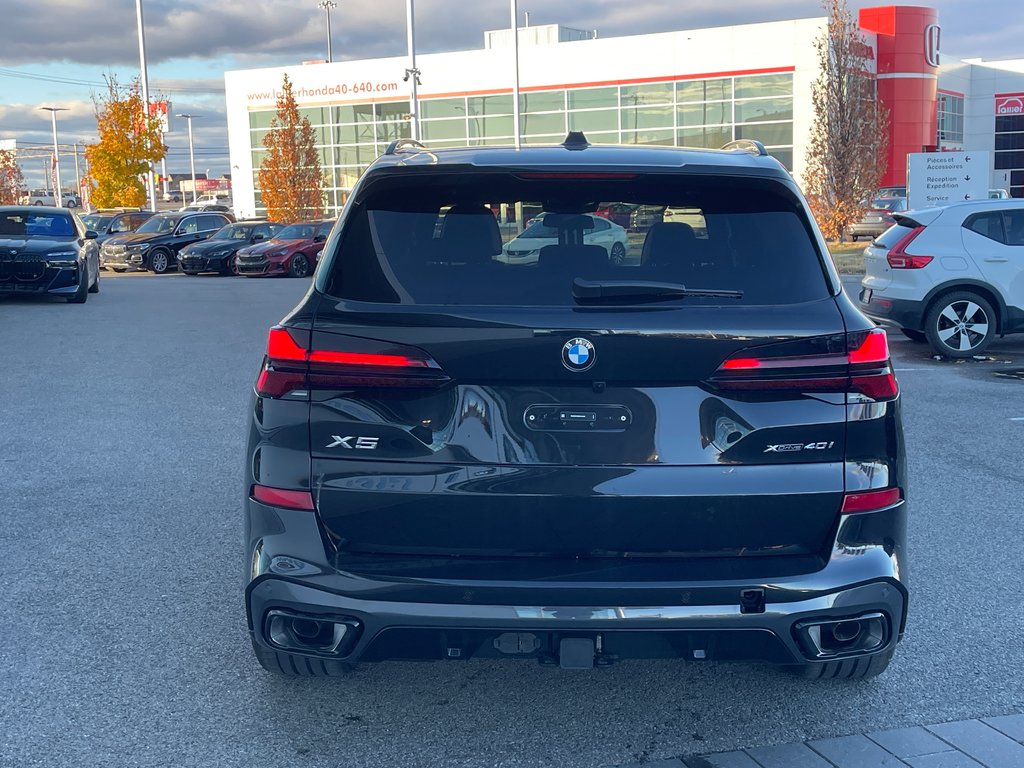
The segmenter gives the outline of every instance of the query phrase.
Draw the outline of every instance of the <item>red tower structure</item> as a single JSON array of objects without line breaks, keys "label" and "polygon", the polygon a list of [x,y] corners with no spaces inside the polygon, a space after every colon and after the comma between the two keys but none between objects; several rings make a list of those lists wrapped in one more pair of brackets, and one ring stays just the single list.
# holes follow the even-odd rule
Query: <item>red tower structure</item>
[{"label": "red tower structure", "polygon": [[886,170],[881,182],[882,186],[906,185],[907,154],[935,150],[937,126],[937,89],[940,31],[937,21],[937,11],[932,8],[912,6],[883,6],[860,9],[859,24],[862,30],[877,34],[877,87],[879,100],[888,108],[890,115],[889,141]]}]

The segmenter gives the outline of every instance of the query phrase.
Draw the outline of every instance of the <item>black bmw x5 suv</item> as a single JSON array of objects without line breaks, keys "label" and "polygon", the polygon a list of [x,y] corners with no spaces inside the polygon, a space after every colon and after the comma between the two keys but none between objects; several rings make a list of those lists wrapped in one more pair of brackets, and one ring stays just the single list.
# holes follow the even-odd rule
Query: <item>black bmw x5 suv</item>
[{"label": "black bmw x5 suv", "polygon": [[[574,133],[560,147],[426,150],[414,142],[395,143],[361,178],[327,244],[311,290],[271,333],[256,383],[246,461],[247,613],[255,654],[264,668],[290,675],[337,675],[356,662],[395,658],[532,657],[568,668],[589,668],[629,656],[780,663],[807,677],[869,678],[885,669],[904,630],[907,608],[905,544],[906,482],[899,395],[885,336],[846,296],[807,206],[787,171],[755,142],[739,142],[720,151],[591,146]],[[652,221],[630,236],[627,258],[612,264],[604,247],[586,243],[595,210],[615,204],[687,209],[687,222]],[[524,264],[500,258],[525,210],[537,211],[557,239]]]}]

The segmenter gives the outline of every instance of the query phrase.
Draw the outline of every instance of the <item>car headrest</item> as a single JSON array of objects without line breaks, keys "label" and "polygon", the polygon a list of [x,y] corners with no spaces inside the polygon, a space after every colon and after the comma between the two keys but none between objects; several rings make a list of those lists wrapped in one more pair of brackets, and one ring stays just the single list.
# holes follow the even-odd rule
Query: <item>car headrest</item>
[{"label": "car headrest", "polygon": [[651,226],[646,236],[641,254],[641,263],[666,264],[677,263],[689,257],[696,241],[695,233],[689,224],[678,222],[674,223],[657,223]]},{"label": "car headrest", "polygon": [[484,205],[455,205],[444,216],[440,241],[442,246],[457,261],[489,261],[492,256],[501,253],[502,241],[498,222],[492,211]]}]

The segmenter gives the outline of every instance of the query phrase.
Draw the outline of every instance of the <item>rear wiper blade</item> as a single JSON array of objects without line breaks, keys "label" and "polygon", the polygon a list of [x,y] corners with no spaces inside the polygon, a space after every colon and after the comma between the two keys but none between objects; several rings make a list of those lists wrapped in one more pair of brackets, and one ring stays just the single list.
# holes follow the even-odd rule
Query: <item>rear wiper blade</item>
[{"label": "rear wiper blade", "polygon": [[742,299],[744,292],[735,290],[690,289],[679,283],[625,280],[591,281],[576,277],[573,281],[572,291],[574,299],[580,304],[596,303],[658,302],[688,297]]}]

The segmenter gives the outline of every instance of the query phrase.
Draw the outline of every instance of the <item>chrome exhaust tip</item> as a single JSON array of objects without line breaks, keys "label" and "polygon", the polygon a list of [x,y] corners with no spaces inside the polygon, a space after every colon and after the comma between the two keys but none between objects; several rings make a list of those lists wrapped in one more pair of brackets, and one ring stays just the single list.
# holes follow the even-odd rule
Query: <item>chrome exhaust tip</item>
[{"label": "chrome exhaust tip", "polygon": [[345,655],[354,643],[362,625],[356,618],[329,616],[314,616],[277,609],[267,611],[264,626],[264,637],[270,646],[280,650],[317,655],[337,657]]},{"label": "chrome exhaust tip", "polygon": [[801,620],[794,625],[794,631],[803,651],[808,658],[816,660],[838,658],[867,654],[880,650],[888,643],[891,634],[889,618],[884,614],[877,611],[850,618],[818,618]]}]

